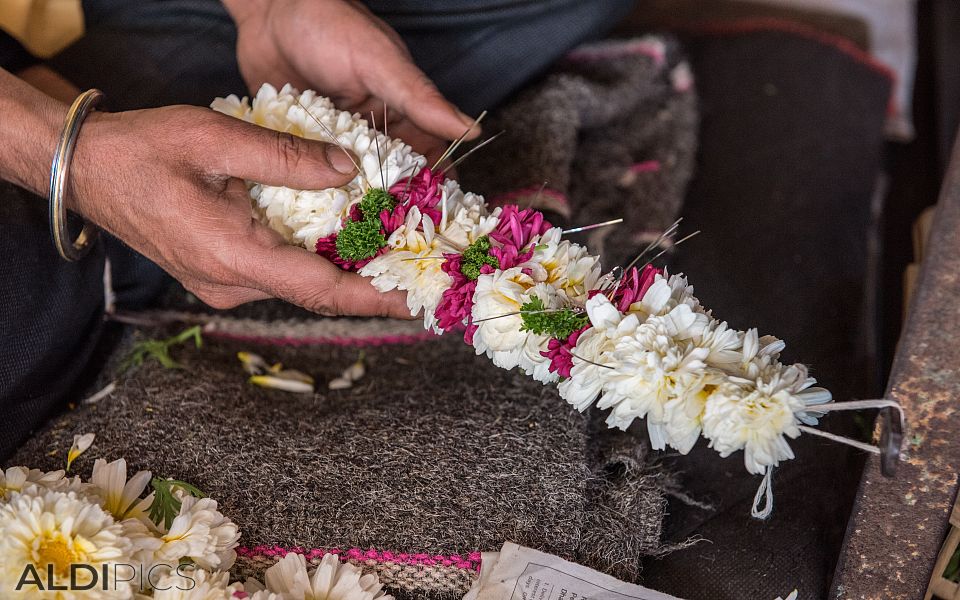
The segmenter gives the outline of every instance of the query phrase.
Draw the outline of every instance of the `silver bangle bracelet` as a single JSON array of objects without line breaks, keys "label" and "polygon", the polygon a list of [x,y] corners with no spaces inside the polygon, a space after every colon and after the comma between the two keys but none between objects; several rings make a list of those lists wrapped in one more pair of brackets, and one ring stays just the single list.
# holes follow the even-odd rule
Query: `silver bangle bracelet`
[{"label": "silver bangle bracelet", "polygon": [[64,203],[65,189],[70,165],[81,126],[85,118],[103,96],[101,90],[91,89],[80,95],[69,109],[51,167],[49,201],[50,232],[55,246],[60,255],[67,261],[76,261],[87,254],[97,239],[100,232],[96,226],[85,221],[82,229],[75,241],[70,240],[67,224],[67,213]]}]

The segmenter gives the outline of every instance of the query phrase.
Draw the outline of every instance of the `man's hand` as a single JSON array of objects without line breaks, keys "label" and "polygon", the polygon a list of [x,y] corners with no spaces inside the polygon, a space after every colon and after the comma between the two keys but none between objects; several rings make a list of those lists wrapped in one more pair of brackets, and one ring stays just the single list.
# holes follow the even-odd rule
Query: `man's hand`
[{"label": "man's hand", "polygon": [[351,160],[338,147],[260,128],[202,108],[177,106],[122,113],[92,113],[82,128],[71,167],[68,206],[110,232],[158,264],[209,305],[220,309],[274,296],[323,314],[376,315],[411,318],[402,293],[381,294],[360,275],[346,272],[310,251],[285,244],[279,235],[252,218],[245,179],[304,189],[318,189],[346,184],[355,174]]},{"label": "man's hand", "polygon": [[[459,137],[474,122],[446,100],[422,71],[415,66],[407,49],[397,33],[360,3],[352,0],[224,0],[236,22],[238,29],[238,60],[241,72],[250,88],[254,91],[266,82],[278,87],[288,82],[303,89],[310,88],[332,98],[339,108],[367,115],[373,110],[379,126],[382,119],[384,103],[390,108],[390,133],[410,144],[418,151],[435,160],[445,148],[448,141]],[[475,128],[468,139],[476,137],[480,132]]]}]

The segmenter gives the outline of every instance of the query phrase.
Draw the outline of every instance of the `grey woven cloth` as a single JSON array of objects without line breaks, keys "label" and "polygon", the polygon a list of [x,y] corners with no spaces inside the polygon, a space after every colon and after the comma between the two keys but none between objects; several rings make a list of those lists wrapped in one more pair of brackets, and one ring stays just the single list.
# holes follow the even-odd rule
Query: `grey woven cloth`
[{"label": "grey woven cloth", "polygon": [[677,219],[693,168],[697,144],[698,112],[692,76],[675,40],[669,37],[651,36],[640,38],[604,41],[576,48],[548,74],[495,113],[483,124],[486,135],[503,131],[502,136],[467,159],[459,170],[463,187],[483,194],[494,203],[516,203],[540,208],[564,225],[581,226],[623,217],[623,225],[598,229],[584,236],[592,252],[601,255],[606,268],[624,264]]},{"label": "grey woven cloth", "polygon": [[[23,446],[11,462],[49,469],[62,468],[63,456],[76,433],[96,432],[96,444],[74,464],[77,473],[88,474],[95,458],[126,458],[131,467],[194,483],[221,503],[222,510],[241,526],[243,547],[361,548],[410,553],[457,554],[498,549],[506,539],[551,552],[635,580],[642,557],[659,551],[667,477],[648,467],[643,443],[620,431],[593,435],[590,419],[569,408],[554,392],[519,373],[500,370],[453,335],[426,342],[365,348],[367,374],[352,390],[328,391],[325,384],[358,358],[359,349],[342,346],[259,347],[209,339],[201,350],[181,349],[175,354],[188,368],[170,371],[149,363],[123,378],[113,396],[65,414]],[[248,349],[316,376],[319,391],[312,396],[263,389],[249,384],[235,353]]]}]

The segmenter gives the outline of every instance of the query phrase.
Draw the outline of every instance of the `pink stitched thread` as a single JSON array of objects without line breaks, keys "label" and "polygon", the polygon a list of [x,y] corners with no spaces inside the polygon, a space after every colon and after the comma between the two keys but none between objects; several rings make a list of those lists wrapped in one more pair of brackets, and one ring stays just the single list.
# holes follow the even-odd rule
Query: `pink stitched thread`
[{"label": "pink stitched thread", "polygon": [[649,160],[647,161],[639,162],[634,164],[629,167],[629,171],[635,174],[655,172],[659,171],[661,167],[660,161],[656,160]]},{"label": "pink stitched thread", "polygon": [[541,198],[548,198],[560,205],[562,209],[568,210],[568,200],[565,195],[558,191],[543,187],[542,192],[540,186],[532,186],[516,190],[499,195],[492,199],[489,204],[493,206],[498,206],[512,203],[518,198],[530,196],[536,196],[539,191]]},{"label": "pink stitched thread", "polygon": [[263,545],[250,548],[240,546],[236,550],[238,556],[246,558],[255,558],[259,556],[276,557],[281,558],[290,552],[304,555],[309,560],[318,559],[327,554],[335,554],[343,560],[371,561],[396,564],[432,566],[439,564],[445,566],[452,566],[460,569],[480,571],[481,553],[476,551],[467,554],[433,555],[426,553],[409,554],[371,549],[365,550],[358,548],[352,548],[345,550],[336,548],[328,549],[315,548],[310,550],[300,547],[284,548],[280,546],[272,546]]},{"label": "pink stitched thread", "polygon": [[666,48],[662,41],[656,40],[641,39],[628,42],[591,44],[575,49],[567,54],[564,58],[572,62],[588,62],[615,59],[633,55],[642,55],[651,58],[656,66],[661,67],[666,61]]}]

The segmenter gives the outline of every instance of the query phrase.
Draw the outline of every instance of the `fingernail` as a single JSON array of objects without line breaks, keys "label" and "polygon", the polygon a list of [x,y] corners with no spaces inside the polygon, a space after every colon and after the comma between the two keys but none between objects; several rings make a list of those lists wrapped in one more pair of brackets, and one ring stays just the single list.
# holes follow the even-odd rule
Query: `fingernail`
[{"label": "fingernail", "polygon": [[351,155],[348,155],[347,151],[335,145],[328,145],[326,149],[326,153],[329,164],[337,171],[342,174],[351,174],[356,171],[355,160]]}]

